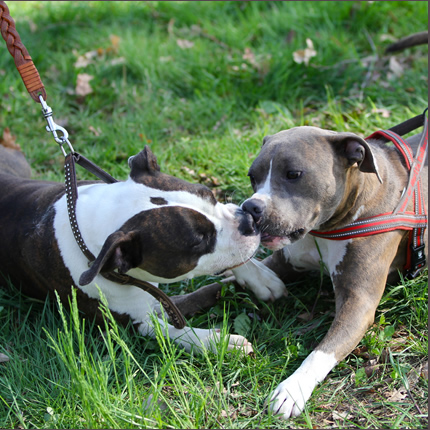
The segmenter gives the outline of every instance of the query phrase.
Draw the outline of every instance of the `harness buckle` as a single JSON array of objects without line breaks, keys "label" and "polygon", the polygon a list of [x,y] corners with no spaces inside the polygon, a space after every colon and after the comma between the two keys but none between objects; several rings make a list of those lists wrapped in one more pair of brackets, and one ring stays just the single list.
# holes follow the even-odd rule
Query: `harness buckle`
[{"label": "harness buckle", "polygon": [[418,275],[421,270],[426,264],[425,246],[424,244],[415,248],[412,243],[411,248],[411,261],[410,268],[407,272],[406,276],[408,279],[412,279],[418,276]]}]

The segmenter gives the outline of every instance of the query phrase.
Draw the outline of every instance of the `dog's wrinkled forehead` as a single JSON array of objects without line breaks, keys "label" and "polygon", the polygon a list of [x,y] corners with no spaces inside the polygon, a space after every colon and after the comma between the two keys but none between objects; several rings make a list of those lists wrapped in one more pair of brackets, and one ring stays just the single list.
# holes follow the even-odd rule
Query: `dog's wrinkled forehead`
[{"label": "dog's wrinkled forehead", "polygon": [[337,134],[335,131],[327,130],[316,127],[310,126],[302,126],[300,127],[296,127],[286,130],[281,131],[273,135],[269,135],[264,137],[263,142],[263,146],[270,144],[284,143],[297,141],[304,140],[309,141],[310,138],[314,138],[327,137],[332,136]]},{"label": "dog's wrinkled forehead", "polygon": [[145,148],[135,156],[129,158],[128,162],[131,170],[130,177],[134,182],[142,184],[155,190],[171,192],[174,191],[183,191],[197,196],[209,203],[215,206],[217,202],[211,190],[205,186],[200,184],[194,184],[167,174],[161,172],[155,156],[146,145]]}]

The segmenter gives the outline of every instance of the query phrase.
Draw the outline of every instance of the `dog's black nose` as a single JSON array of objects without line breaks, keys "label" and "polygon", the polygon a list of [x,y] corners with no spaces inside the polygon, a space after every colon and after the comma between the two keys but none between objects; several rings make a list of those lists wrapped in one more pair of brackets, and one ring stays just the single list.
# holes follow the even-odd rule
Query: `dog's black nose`
[{"label": "dog's black nose", "polygon": [[248,199],[243,203],[242,208],[244,211],[250,213],[253,218],[256,224],[258,224],[262,217],[266,206],[264,202],[262,200],[258,199]]}]

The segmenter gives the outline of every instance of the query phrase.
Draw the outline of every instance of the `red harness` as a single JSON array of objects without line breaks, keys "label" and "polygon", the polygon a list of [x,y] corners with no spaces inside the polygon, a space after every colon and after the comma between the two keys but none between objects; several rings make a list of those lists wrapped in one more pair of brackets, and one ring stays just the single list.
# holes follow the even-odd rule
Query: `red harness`
[{"label": "red harness", "polygon": [[[354,222],[340,229],[325,232],[311,231],[310,234],[319,237],[332,240],[341,240],[367,236],[397,230],[410,230],[407,255],[405,268],[407,277],[412,278],[417,276],[419,272],[426,264],[424,237],[424,232],[427,227],[427,215],[424,198],[421,189],[420,173],[424,164],[427,151],[428,138],[427,119],[424,114],[424,130],[415,159],[408,143],[397,134],[389,130],[375,132],[366,139],[382,137],[392,142],[403,156],[410,172],[408,184],[399,203],[393,212],[386,213],[367,218],[358,219]],[[405,211],[412,196],[414,200],[414,211]]]}]

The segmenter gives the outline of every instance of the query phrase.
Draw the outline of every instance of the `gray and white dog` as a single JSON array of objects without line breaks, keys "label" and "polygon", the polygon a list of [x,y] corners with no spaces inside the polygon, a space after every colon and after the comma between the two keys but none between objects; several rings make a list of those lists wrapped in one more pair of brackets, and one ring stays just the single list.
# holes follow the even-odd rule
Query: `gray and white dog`
[{"label": "gray and white dog", "polygon": [[[293,374],[278,385],[269,398],[271,409],[286,418],[300,414],[316,385],[323,380],[333,367],[347,356],[361,340],[368,327],[373,323],[375,312],[387,282],[393,282],[405,265],[409,231],[400,230],[364,237],[332,240],[311,235],[311,231],[322,232],[339,229],[357,220],[392,212],[397,205],[408,183],[409,173],[403,158],[393,145],[389,146],[378,139],[365,140],[352,133],[338,133],[313,127],[297,127],[264,138],[262,150],[249,169],[249,176],[255,193],[241,207],[252,214],[261,231],[262,244],[275,252],[262,262],[288,284],[296,274],[309,270],[320,270],[320,254],[333,284],[336,304],[335,318],[324,339]],[[252,285],[252,271],[259,269],[247,264],[234,273],[239,283]],[[426,209],[428,187],[427,166],[424,167],[421,177]],[[413,147],[419,140],[419,136],[409,139]],[[282,290],[278,290],[272,298],[279,297]],[[413,200],[407,208],[413,211]]]}]

